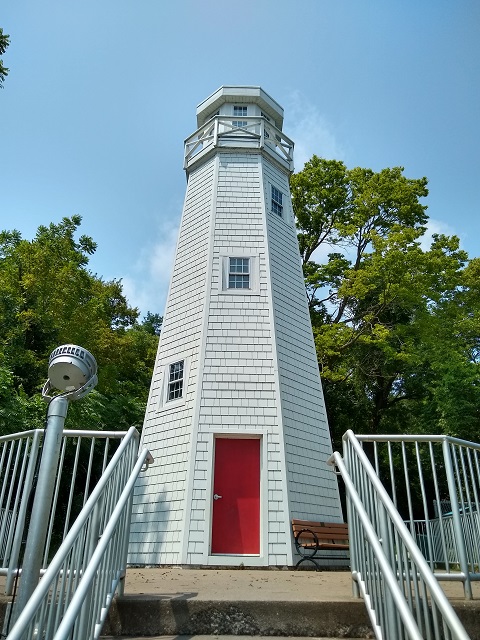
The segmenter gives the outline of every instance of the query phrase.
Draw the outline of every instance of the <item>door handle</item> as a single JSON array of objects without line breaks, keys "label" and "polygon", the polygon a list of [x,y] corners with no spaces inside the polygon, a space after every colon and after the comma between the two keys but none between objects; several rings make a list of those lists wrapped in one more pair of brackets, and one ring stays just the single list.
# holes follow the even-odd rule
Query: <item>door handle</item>
[{"label": "door handle", "polygon": [[215,493],[213,496],[213,499],[216,500],[221,499],[222,497],[222,496]]}]

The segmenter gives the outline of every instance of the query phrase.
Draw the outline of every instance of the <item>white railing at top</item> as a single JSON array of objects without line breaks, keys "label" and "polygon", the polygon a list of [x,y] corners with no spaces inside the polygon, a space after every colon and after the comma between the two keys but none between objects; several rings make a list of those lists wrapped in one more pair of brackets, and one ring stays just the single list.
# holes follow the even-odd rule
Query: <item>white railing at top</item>
[{"label": "white railing at top", "polygon": [[24,609],[20,613],[13,609],[16,622],[6,638],[10,640],[30,640],[35,637],[49,640],[88,640],[98,638],[113,597],[125,574],[133,491],[136,479],[143,468],[153,461],[146,448],[138,456],[138,433],[132,427],[121,443],[50,564]]},{"label": "white railing at top", "polygon": [[356,596],[359,592],[364,599],[377,639],[394,640],[407,639],[414,640],[469,640],[468,635],[449,602],[420,550],[378,476],[354,433],[349,430],[343,437],[343,457],[336,451],[329,462],[336,466],[343,478],[346,487],[350,545],[351,567]]},{"label": "white railing at top", "polygon": [[480,445],[448,436],[424,435],[357,435],[358,440],[374,466],[375,471],[436,576],[440,580],[459,581],[463,582],[466,599],[472,599],[472,581],[480,580]]},{"label": "white railing at top", "polygon": [[217,147],[251,147],[267,150],[276,160],[281,162],[288,170],[293,171],[293,153],[294,143],[278,129],[269,122],[262,116],[246,116],[242,117],[222,116],[215,116],[185,140],[185,156],[184,167],[187,168],[202,156]]},{"label": "white railing at top", "polygon": [[[127,432],[122,431],[116,432],[111,431],[95,432],[84,430],[65,430],[62,444],[48,529],[46,545],[44,550],[42,566],[44,570],[53,551],[65,537],[71,524],[85,503],[96,482],[103,472],[119,443],[125,436]],[[13,592],[15,577],[18,572],[19,558],[25,525],[28,518],[35,486],[38,461],[44,430],[32,430],[24,432],[0,437],[0,575],[7,575],[5,593],[10,596]]]}]

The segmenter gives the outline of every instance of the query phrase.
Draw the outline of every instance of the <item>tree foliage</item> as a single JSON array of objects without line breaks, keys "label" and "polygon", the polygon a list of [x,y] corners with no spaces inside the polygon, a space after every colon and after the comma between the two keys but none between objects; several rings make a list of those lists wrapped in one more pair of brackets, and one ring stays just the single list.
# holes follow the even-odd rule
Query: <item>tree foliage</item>
[{"label": "tree foliage", "polygon": [[292,196],[316,346],[324,384],[330,422],[337,441],[348,427],[360,432],[441,432],[470,437],[473,429],[479,432],[479,399],[478,339],[479,331],[478,260],[469,260],[455,236],[434,235],[430,248],[423,248],[427,220],[426,207],[420,200],[428,195],[426,178],[408,179],[399,166],[377,172],[361,168],[347,169],[343,162],[314,157],[291,180]]},{"label": "tree foliage", "polygon": [[[4,410],[0,415],[0,428],[3,433],[18,430],[18,424],[27,423],[25,411],[29,412],[31,425],[41,423],[43,408],[37,397],[47,375],[49,354],[57,345],[68,343],[81,344],[95,355],[101,372],[97,389],[81,402],[73,404],[70,413],[70,422],[77,420],[79,426],[111,429],[128,427],[132,424],[141,425],[158,339],[153,328],[161,325],[161,318],[149,313],[144,323],[138,323],[138,310],[129,306],[119,280],[105,281],[88,271],[89,257],[97,250],[94,241],[86,235],[77,236],[81,220],[80,216],[73,216],[58,223],[39,227],[34,240],[24,240],[18,230],[0,232],[0,401]],[[3,414],[11,416],[11,424],[2,418]]]},{"label": "tree foliage", "polygon": [[[9,35],[4,34],[2,28],[0,28],[0,55],[4,54],[10,43],[10,39]],[[6,77],[8,75],[9,69],[4,66],[2,58],[0,61],[0,88],[3,88],[3,84]]]}]

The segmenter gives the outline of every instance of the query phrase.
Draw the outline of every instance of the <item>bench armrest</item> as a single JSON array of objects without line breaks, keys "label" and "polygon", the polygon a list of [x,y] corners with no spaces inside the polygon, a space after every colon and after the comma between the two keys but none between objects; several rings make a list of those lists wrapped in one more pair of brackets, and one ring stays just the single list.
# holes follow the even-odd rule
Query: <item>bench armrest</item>
[{"label": "bench armrest", "polygon": [[[314,531],[306,528],[299,531],[294,534],[295,546],[298,553],[302,556],[314,556],[320,548],[318,538]],[[312,539],[308,541],[301,542],[300,537],[305,533],[309,533]]]}]

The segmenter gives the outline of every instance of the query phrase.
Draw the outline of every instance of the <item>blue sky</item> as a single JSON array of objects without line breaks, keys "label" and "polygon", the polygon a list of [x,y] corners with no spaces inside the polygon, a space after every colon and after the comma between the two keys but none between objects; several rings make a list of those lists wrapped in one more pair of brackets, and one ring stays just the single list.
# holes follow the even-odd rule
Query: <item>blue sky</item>
[{"label": "blue sky", "polygon": [[380,168],[402,165],[408,178],[429,178],[430,230],[457,234],[471,257],[480,256],[479,178],[480,168],[480,4],[474,0],[375,0],[244,0],[240,3],[201,0],[2,0],[0,25],[11,37],[11,45],[2,59],[10,71],[0,95],[1,151],[0,192],[0,229],[19,229],[25,238],[33,238],[37,227],[77,213],[83,216],[81,232],[92,236],[99,246],[89,266],[104,279],[122,278],[129,302],[143,311],[163,312],[186,183],[183,168],[183,140],[196,129],[195,106],[223,84],[260,85],[285,108],[284,132],[296,142],[296,169],[313,154],[342,160],[349,166]]}]

